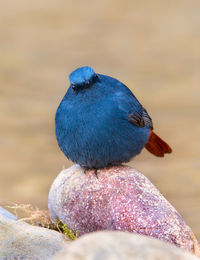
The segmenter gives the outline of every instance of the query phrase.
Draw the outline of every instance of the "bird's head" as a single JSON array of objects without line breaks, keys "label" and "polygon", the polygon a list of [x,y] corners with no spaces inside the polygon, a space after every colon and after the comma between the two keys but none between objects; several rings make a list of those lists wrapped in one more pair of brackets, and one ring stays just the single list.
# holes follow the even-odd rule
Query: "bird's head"
[{"label": "bird's head", "polygon": [[77,91],[81,89],[84,89],[89,88],[95,83],[100,80],[98,76],[91,67],[87,66],[84,67],[81,67],[75,70],[69,75],[69,80],[71,85],[71,89],[72,87],[73,91]]}]

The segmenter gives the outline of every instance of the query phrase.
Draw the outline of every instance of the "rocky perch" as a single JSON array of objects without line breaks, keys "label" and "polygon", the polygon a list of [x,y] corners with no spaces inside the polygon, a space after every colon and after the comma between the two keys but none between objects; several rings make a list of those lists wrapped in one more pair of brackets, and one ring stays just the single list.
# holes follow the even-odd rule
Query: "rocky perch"
[{"label": "rocky perch", "polygon": [[78,164],[61,172],[53,183],[49,193],[49,208],[51,216],[53,222],[59,223],[58,230],[71,237],[71,239],[75,239],[78,231],[79,237],[74,241],[70,241],[62,234],[56,231],[28,224],[18,218],[0,206],[0,260],[24,259],[41,260],[45,259],[64,260],[93,260],[97,259],[102,260],[127,260],[131,259],[146,260],[197,260],[199,255],[199,250],[198,243],[191,229],[187,225],[183,219],[171,205],[160,193],[149,180],[140,173],[129,167],[125,166],[115,167],[98,170],[98,178],[91,169],[84,173],[83,169]]},{"label": "rocky perch", "polygon": [[78,239],[69,246],[63,248],[56,256],[53,260],[120,260],[135,260],[133,259],[142,260],[198,260],[199,258],[184,250],[154,238],[149,237],[125,232],[115,231],[102,231],[100,232],[94,232],[83,236]]},{"label": "rocky perch", "polygon": [[41,227],[33,226],[17,219],[16,217],[6,210],[0,206],[0,260],[6,260],[23,259],[36,260],[52,259],[53,256],[62,249],[63,246],[68,244],[67,240],[61,233]]},{"label": "rocky perch", "polygon": [[70,168],[63,170],[56,178],[51,187],[49,194],[49,210],[53,223],[57,218],[65,224],[72,230],[79,233],[80,236],[90,232],[102,230],[115,230],[126,231],[156,238],[165,241],[199,255],[199,250],[198,243],[192,231],[180,215],[174,208],[161,194],[151,182],[147,178],[137,171],[130,167],[124,166],[112,167],[98,170],[98,179],[95,175],[93,170],[88,170],[85,174],[83,169],[77,165],[75,165]]}]

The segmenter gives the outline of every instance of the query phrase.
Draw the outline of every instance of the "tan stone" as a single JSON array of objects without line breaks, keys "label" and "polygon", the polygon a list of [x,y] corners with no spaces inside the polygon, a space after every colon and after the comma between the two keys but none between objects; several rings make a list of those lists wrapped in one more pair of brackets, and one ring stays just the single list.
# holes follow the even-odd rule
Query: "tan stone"
[{"label": "tan stone", "polygon": [[64,248],[59,254],[55,256],[54,260],[119,260],[174,260],[198,260],[199,258],[184,250],[176,247],[168,243],[152,238],[145,236],[122,232],[116,231],[106,231],[102,232],[94,232],[83,236],[71,244],[70,247]]}]

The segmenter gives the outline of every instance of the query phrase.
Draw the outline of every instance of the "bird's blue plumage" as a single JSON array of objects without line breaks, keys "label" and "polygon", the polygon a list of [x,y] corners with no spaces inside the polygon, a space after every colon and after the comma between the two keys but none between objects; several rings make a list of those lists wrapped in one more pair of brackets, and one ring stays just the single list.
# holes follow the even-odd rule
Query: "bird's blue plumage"
[{"label": "bird's blue plumage", "polygon": [[[150,130],[149,126],[139,127],[129,121],[130,117],[135,113],[142,117],[144,109],[129,89],[121,82],[111,77],[95,73],[93,69],[89,67],[84,67],[78,69],[71,74],[69,78],[71,84],[67,92],[61,102],[57,110],[55,120],[57,141],[61,149],[70,160],[88,168],[102,168],[107,166],[116,165],[126,162],[139,153],[148,141]],[[77,89],[73,89],[72,85],[77,85]]]}]

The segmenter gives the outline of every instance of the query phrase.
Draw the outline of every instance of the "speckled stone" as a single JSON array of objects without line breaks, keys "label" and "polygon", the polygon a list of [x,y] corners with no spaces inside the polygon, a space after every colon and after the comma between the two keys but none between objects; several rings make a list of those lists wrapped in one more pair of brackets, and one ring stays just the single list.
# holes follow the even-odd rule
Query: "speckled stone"
[{"label": "speckled stone", "polygon": [[197,241],[194,235],[183,219],[170,203],[166,200],[149,180],[139,172],[128,166],[124,166],[112,167],[98,170],[98,179],[95,175],[93,170],[88,170],[85,175],[83,170],[79,165],[75,165],[70,168],[63,170],[56,178],[51,187],[49,194],[49,207],[51,218],[54,223],[57,217],[71,229],[79,232],[79,235],[99,230],[116,230],[127,231],[157,238],[171,243],[198,254],[199,250]]},{"label": "speckled stone", "polygon": [[173,245],[164,242],[154,238],[143,236],[137,234],[133,234],[125,232],[113,231],[102,231],[100,232],[94,232],[83,236],[71,244],[70,247],[65,248],[61,251],[55,256],[54,260],[109,260],[131,260],[135,259],[140,260],[196,260],[200,259],[185,250],[178,248]]}]

